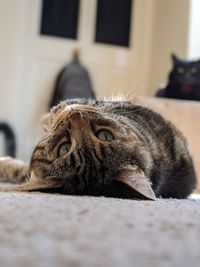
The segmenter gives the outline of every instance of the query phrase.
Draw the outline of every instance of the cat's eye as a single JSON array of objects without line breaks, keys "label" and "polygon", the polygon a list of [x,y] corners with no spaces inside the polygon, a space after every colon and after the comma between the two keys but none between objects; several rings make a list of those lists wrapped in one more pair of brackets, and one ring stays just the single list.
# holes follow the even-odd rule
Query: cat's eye
[{"label": "cat's eye", "polygon": [[99,140],[103,141],[107,142],[105,141],[110,141],[114,139],[113,135],[112,134],[109,130],[105,129],[98,131],[96,135]]},{"label": "cat's eye", "polygon": [[194,74],[197,72],[197,68],[193,67],[193,69],[192,67],[190,71],[193,75]]},{"label": "cat's eye", "polygon": [[70,151],[71,145],[71,143],[67,142],[64,143],[59,146],[58,152],[58,156],[62,156],[66,154]]},{"label": "cat's eye", "polygon": [[185,70],[183,69],[185,68],[179,67],[178,66],[177,71],[179,74],[183,74]]}]

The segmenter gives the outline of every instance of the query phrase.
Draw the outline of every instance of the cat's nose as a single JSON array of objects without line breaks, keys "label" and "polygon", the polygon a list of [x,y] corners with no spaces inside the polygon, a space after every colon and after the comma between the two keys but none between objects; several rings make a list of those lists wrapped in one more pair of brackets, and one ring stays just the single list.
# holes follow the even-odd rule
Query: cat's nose
[{"label": "cat's nose", "polygon": [[188,78],[192,77],[191,76],[191,74],[190,73],[186,73],[185,77],[186,76]]},{"label": "cat's nose", "polygon": [[72,110],[68,116],[68,129],[71,130],[75,130],[75,129],[79,131],[84,128],[85,128],[86,125],[86,121],[84,117],[82,112],[80,111]]},{"label": "cat's nose", "polygon": [[68,116],[68,121],[71,122],[79,121],[83,119],[83,115],[81,111],[71,110],[71,111]]}]

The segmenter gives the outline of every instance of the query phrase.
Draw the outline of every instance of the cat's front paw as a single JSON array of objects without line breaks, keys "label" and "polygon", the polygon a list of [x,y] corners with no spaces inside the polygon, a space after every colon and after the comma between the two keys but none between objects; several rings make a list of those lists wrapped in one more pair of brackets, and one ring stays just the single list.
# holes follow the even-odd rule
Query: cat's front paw
[{"label": "cat's front paw", "polygon": [[3,162],[8,161],[13,159],[13,158],[9,156],[4,156],[6,157],[0,157],[0,161],[5,161]]},{"label": "cat's front paw", "polygon": [[0,157],[0,181],[7,182],[23,182],[27,175],[28,170],[28,166],[22,161],[8,156],[4,157]]}]

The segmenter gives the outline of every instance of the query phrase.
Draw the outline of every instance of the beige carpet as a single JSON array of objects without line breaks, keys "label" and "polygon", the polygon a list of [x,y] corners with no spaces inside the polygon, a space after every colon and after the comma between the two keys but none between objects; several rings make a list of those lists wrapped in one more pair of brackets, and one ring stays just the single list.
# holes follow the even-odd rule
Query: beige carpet
[{"label": "beige carpet", "polygon": [[88,197],[68,196],[40,193],[0,193],[0,267],[6,267],[39,266],[44,267],[58,266],[110,267],[127,266],[144,267],[158,267],[170,266],[191,267],[200,266],[200,199],[176,200],[139,201]]}]

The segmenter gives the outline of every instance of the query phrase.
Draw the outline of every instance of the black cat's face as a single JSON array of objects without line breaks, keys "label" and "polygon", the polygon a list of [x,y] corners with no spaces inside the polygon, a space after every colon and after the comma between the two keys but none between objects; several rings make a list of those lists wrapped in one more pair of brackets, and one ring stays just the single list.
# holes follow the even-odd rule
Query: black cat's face
[{"label": "black cat's face", "polygon": [[178,59],[175,55],[172,56],[173,62],[173,69],[171,73],[171,78],[172,76],[173,81],[177,82],[181,84],[187,84],[189,85],[200,84],[200,60],[198,61],[187,61]]}]

